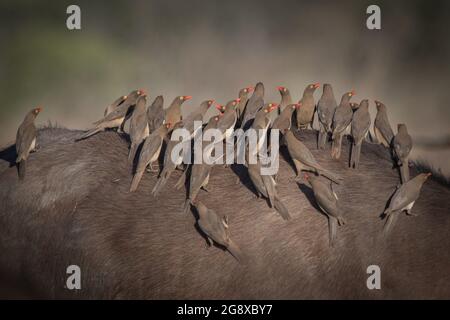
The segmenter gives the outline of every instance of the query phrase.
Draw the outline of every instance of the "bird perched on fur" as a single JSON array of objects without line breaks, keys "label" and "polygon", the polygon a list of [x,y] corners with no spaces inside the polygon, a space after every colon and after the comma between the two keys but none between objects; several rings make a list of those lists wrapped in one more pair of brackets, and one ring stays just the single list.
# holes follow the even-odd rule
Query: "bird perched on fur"
[{"label": "bird perched on fur", "polygon": [[379,143],[384,145],[384,146],[390,148],[392,140],[394,136],[394,133],[391,127],[388,117],[387,112],[387,108],[384,104],[379,101],[375,100],[377,111],[376,117],[374,123],[374,133]]},{"label": "bird perched on fur", "polygon": [[301,109],[301,103],[296,103],[298,104],[289,104],[273,122],[271,128],[272,129],[276,129],[281,130],[279,131],[283,133],[286,130],[290,130],[292,125],[292,115],[294,111],[299,109],[300,107]]},{"label": "bird perched on fur", "polygon": [[238,262],[243,262],[244,257],[240,249],[230,238],[228,228],[228,220],[227,216],[220,217],[214,210],[207,208],[201,201],[196,201],[195,204],[199,217],[197,222],[199,227],[206,236],[209,244],[212,247],[213,241],[222,246],[226,248]]},{"label": "bird perched on fur", "polygon": [[104,116],[106,116],[113,111],[127,99],[127,96],[122,96],[118,98],[113,102],[113,103],[108,106],[107,107],[104,112]]},{"label": "bird perched on fur", "polygon": [[332,130],[332,141],[333,139],[331,155],[333,159],[340,159],[342,139],[344,135],[351,123],[353,115],[352,109],[350,105],[350,100],[356,93],[352,90],[351,92],[347,92],[342,96],[340,104],[335,110],[333,118]]},{"label": "bird perched on fur", "polygon": [[261,175],[261,164],[259,160],[254,164],[250,163],[249,162],[247,167],[249,176],[252,182],[256,189],[258,197],[263,196],[269,200],[269,205],[274,208],[280,215],[284,220],[289,220],[290,216],[289,212],[281,200],[278,195],[277,188],[277,184],[274,178],[270,175]]},{"label": "bird perched on fur", "polygon": [[315,109],[316,107],[313,95],[316,89],[320,87],[320,83],[315,83],[309,85],[304,89],[303,96],[300,102],[302,104],[302,108],[298,110],[296,114],[297,124],[298,128],[307,128],[309,125],[312,130]]},{"label": "bird perched on fur", "polygon": [[206,100],[201,103],[199,107],[188,115],[183,121],[183,128],[187,130],[188,130],[191,135],[191,137],[194,137],[196,133],[194,126],[194,122],[202,122],[203,124],[203,117],[214,102],[214,100],[210,99],[211,100]]},{"label": "bird perched on fur", "polygon": [[275,103],[266,103],[263,108],[259,110],[255,116],[254,120],[251,127],[252,129],[257,130],[258,138],[258,142],[256,147],[257,148],[253,151],[255,155],[262,147],[266,141],[267,137],[267,131],[269,127],[271,122],[270,117],[273,112],[273,110],[278,109],[279,105]]},{"label": "bird perched on fur", "polygon": [[411,151],[413,144],[411,136],[408,133],[407,128],[405,124],[398,124],[398,132],[393,139],[392,144],[393,149],[395,155],[397,159],[397,163],[400,169],[401,179],[402,183],[408,182],[409,178],[409,170],[408,157]]},{"label": "bird perched on fur", "polygon": [[144,140],[149,134],[149,128],[147,114],[147,105],[146,94],[142,94],[138,99],[135,107],[131,116],[129,134],[131,142],[129,153],[128,162],[131,163],[134,161],[137,151],[139,147]]},{"label": "bird perched on fur", "polygon": [[332,125],[334,113],[337,106],[336,100],[334,96],[333,90],[330,84],[323,84],[323,93],[317,104],[317,111],[319,123],[318,145],[318,149],[324,149],[325,146],[328,139],[328,134],[332,134]]},{"label": "bird perched on fur", "polygon": [[292,104],[292,100],[291,95],[289,89],[283,86],[278,86],[277,89],[279,92],[281,96],[281,101],[280,101],[278,110],[275,112],[271,113],[270,118],[270,122],[273,123],[284,110],[288,105]]},{"label": "bird perched on fur", "polygon": [[85,139],[97,133],[109,128],[117,128],[121,129],[124,123],[129,116],[132,109],[135,105],[138,98],[143,94],[145,94],[145,90],[133,90],[127,97],[123,103],[122,103],[111,112],[99,121],[94,122],[95,127],[89,130],[85,133],[79,138],[77,140]]},{"label": "bird perched on fur", "polygon": [[244,112],[243,119],[241,123],[241,127],[244,131],[249,128],[257,112],[264,104],[264,91],[265,91],[263,83],[258,82],[255,87],[254,91],[252,95],[248,101]]},{"label": "bird perched on fur", "polygon": [[171,125],[172,126],[167,129],[171,130],[175,124],[182,120],[182,117],[181,106],[184,102],[189,100],[192,99],[192,96],[177,96],[173,101],[169,107],[165,110],[165,123],[170,123]]},{"label": "bird perched on fur", "polygon": [[412,179],[401,185],[397,187],[395,192],[390,201],[389,207],[384,211],[384,215],[387,219],[384,228],[384,234],[387,235],[390,231],[399,214],[404,210],[409,215],[414,215],[411,211],[415,202],[418,198],[420,194],[421,189],[426,180],[431,176],[431,173],[421,173]]},{"label": "bird perched on fur", "polygon": [[[152,194],[156,197],[165,186],[172,173],[172,172],[176,170],[177,166],[181,164],[183,159],[183,153],[178,153],[175,158],[175,154],[172,154],[175,147],[180,143],[183,143],[179,140],[171,140],[167,144],[164,157],[163,169],[153,189],[152,190]],[[173,129],[172,134],[175,130],[183,127],[183,122],[178,122]]]},{"label": "bird perched on fur", "polygon": [[338,198],[336,194],[332,189],[331,185],[324,182],[320,177],[316,176],[305,175],[306,180],[313,190],[314,196],[318,205],[322,211],[326,214],[328,218],[329,230],[329,238],[330,246],[334,245],[337,233],[337,225],[341,226],[345,224],[345,220],[342,216],[341,211],[338,204]]},{"label": "bird perched on fur", "polygon": [[152,104],[148,107],[147,112],[147,116],[149,128],[149,133],[153,132],[161,126],[164,122],[165,112],[163,108],[164,100],[163,96],[159,95],[155,99]]},{"label": "bird perched on fur", "polygon": [[23,180],[25,176],[26,166],[26,162],[30,153],[36,149],[36,139],[37,133],[36,128],[34,122],[38,114],[42,111],[42,107],[36,107],[27,113],[23,121],[19,127],[16,136],[16,149],[17,155],[16,162],[18,170],[19,179]]},{"label": "bird perched on fur", "polygon": [[[204,135],[209,129],[213,129],[217,128],[218,120],[219,122],[221,115],[222,117],[222,113],[220,113],[220,114],[216,116],[212,116],[208,121],[208,122],[205,127],[204,125],[203,131]],[[188,168],[185,168],[184,172],[183,173],[176,184],[176,189],[180,189],[181,187],[185,185],[187,172],[188,172]],[[201,151],[204,152],[206,146],[204,143],[202,146],[203,150]]]},{"label": "bird perched on fur", "polygon": [[158,160],[160,153],[163,141],[166,137],[168,133],[169,123],[166,123],[159,128],[146,138],[139,156],[138,165],[137,163],[136,171],[133,177],[130,188],[130,192],[134,192],[137,188],[147,166],[149,165],[152,170],[152,163]]},{"label": "bird perched on fur", "polygon": [[311,171],[323,176],[336,183],[339,183],[340,178],[335,175],[329,171],[323,168],[316,160],[308,148],[301,141],[296,138],[291,130],[286,130],[284,134],[285,143],[286,143],[289,154],[295,165],[297,173],[297,178],[303,170],[307,171]]},{"label": "bird perched on fur", "polygon": [[361,101],[360,105],[359,105],[354,112],[351,124],[352,146],[351,152],[350,167],[355,169],[358,168],[362,142],[366,137],[369,131],[370,126],[371,122],[370,114],[368,109],[369,103],[367,99]]},{"label": "bird perched on fur", "polygon": [[243,88],[239,91],[238,96],[238,97],[240,100],[236,109],[239,123],[241,123],[243,119],[243,117],[248,100],[249,100],[248,95],[248,94],[254,90],[254,87],[250,86],[249,87]]}]

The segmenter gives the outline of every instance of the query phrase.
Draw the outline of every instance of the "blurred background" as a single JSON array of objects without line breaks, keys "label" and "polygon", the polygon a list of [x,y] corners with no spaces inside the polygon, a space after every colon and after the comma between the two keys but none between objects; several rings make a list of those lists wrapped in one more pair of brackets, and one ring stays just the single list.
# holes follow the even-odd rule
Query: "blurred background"
[{"label": "blurred background", "polygon": [[[366,98],[371,100],[371,113],[375,116],[374,98],[387,104],[392,128],[396,131],[397,123],[406,123],[415,143],[412,156],[429,162],[446,173],[450,174],[450,109],[448,105],[450,101],[450,1],[319,1],[233,1],[206,0],[126,1],[51,1],[1,0],[0,5],[0,97],[0,146],[14,141],[17,128],[27,111],[38,104],[45,108],[36,122],[42,125],[49,121],[68,128],[85,129],[102,116],[105,107],[119,96],[137,88],[146,88],[150,94],[149,103],[159,94],[164,95],[166,108],[176,95],[193,95],[194,99],[184,105],[184,113],[210,97],[221,103],[236,97],[239,88],[264,81],[267,100],[279,101],[278,85],[288,86],[295,100],[300,99],[305,85],[315,82],[332,84],[338,101],[345,90],[356,89],[356,101]],[[366,29],[366,9],[371,3],[381,6],[382,30]],[[66,9],[71,3],[81,6],[81,30],[70,31],[66,27]],[[322,92],[320,88],[316,94],[316,101]]]}]

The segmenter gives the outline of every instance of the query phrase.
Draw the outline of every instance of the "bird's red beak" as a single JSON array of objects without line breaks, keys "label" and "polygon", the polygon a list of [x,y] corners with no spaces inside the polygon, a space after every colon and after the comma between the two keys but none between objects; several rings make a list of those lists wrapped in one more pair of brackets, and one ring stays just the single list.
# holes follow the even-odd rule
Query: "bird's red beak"
[{"label": "bird's red beak", "polygon": [[192,96],[183,96],[183,100],[186,101],[190,100],[191,98],[192,100]]},{"label": "bird's red beak", "polygon": [[220,110],[218,111],[222,112],[223,106],[219,104],[216,104],[215,106],[217,110]]},{"label": "bird's red beak", "polygon": [[350,93],[351,96],[355,96],[356,94],[355,90],[352,90]]},{"label": "bird's red beak", "polygon": [[282,91],[286,88],[282,86],[281,86],[277,86],[277,89],[280,91]]},{"label": "bird's red beak", "polygon": [[247,92],[252,92],[254,89],[255,88],[251,86],[246,88],[247,90]]},{"label": "bird's red beak", "polygon": [[37,108],[36,106],[36,110],[39,114],[43,109],[43,108],[39,106]]},{"label": "bird's red beak", "polygon": [[300,103],[296,103],[298,104],[295,104],[296,109],[301,109],[299,108],[303,105]]},{"label": "bird's red beak", "polygon": [[138,92],[139,95],[143,95],[146,96],[147,94],[145,90],[143,89],[139,89]]},{"label": "bird's red beak", "polygon": [[315,89],[319,88],[320,87],[320,83],[316,83],[313,85]]},{"label": "bird's red beak", "polygon": [[242,100],[239,98],[238,97],[235,101],[237,102],[235,103],[238,103]]}]

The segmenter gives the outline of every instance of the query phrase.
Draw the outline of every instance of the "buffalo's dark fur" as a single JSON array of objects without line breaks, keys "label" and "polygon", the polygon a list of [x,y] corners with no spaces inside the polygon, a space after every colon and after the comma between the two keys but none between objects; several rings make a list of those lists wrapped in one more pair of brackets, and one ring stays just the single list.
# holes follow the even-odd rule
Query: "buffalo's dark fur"
[{"label": "buffalo's dark fur", "polygon": [[[341,161],[331,160],[329,143],[326,150],[316,150],[316,132],[301,131],[300,136],[322,166],[345,178],[341,184],[334,187],[340,201],[347,224],[338,228],[337,240],[333,248],[329,246],[327,218],[318,211],[310,188],[293,180],[295,173],[291,165],[280,159],[279,194],[293,218],[286,223],[263,199],[256,199],[244,170],[214,166],[209,184],[210,193],[201,191],[198,197],[208,207],[228,216],[231,236],[248,258],[249,263],[241,266],[228,252],[216,247],[206,248],[204,238],[195,227],[194,214],[183,215],[184,191],[177,192],[173,186],[181,174],[178,170],[171,176],[164,192],[157,200],[150,195],[156,180],[156,174],[146,172],[136,193],[128,193],[133,170],[127,163],[128,143],[115,132],[103,132],[83,141],[73,142],[82,132],[58,128],[49,128],[38,131],[39,151],[30,155],[25,179],[20,182],[13,164],[16,150],[12,146],[0,152],[0,278],[2,297],[12,296],[54,298],[274,298],[450,298],[450,192],[448,185],[442,184],[432,178],[427,181],[413,210],[418,217],[401,215],[388,238],[383,238],[382,231],[384,221],[379,218],[400,179],[392,165],[388,150],[381,146],[363,143],[359,170],[348,169],[349,143],[344,139]],[[65,290],[67,266],[72,264],[81,266],[82,290]],[[373,264],[381,266],[381,290],[368,290],[366,286],[366,268]],[[236,172],[240,172],[243,183],[236,185]],[[418,173],[413,167],[411,177]]]}]

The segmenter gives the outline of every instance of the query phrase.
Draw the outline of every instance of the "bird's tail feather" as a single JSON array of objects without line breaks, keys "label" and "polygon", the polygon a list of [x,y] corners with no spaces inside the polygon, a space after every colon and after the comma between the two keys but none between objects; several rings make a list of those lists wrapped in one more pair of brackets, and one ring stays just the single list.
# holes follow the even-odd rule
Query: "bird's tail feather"
[{"label": "bird's tail feather", "polygon": [[327,170],[323,169],[319,170],[317,170],[317,172],[318,174],[323,176],[336,183],[336,184],[340,184],[340,180],[342,180],[342,178],[334,174]]},{"label": "bird's tail feather", "polygon": [[397,220],[398,212],[389,212],[384,214],[388,215],[387,216],[386,222],[384,226],[383,232],[385,236],[387,236],[392,228],[396,220]]},{"label": "bird's tail feather", "polygon": [[132,143],[130,148],[128,160],[128,163],[132,163],[134,160],[135,159],[137,150],[139,146],[139,144],[133,143]]},{"label": "bird's tail feather", "polygon": [[361,149],[361,144],[353,144],[352,147],[350,165],[350,167],[353,168],[357,169],[359,165],[359,161]]},{"label": "bird's tail feather", "polygon": [[317,145],[318,149],[324,149],[326,144],[327,137],[328,135],[326,131],[323,131],[322,127],[318,134],[318,138]]},{"label": "bird's tail feather", "polygon": [[26,160],[24,159],[17,163],[18,169],[18,175],[20,180],[23,180],[25,176],[26,168]]},{"label": "bird's tail feather", "polygon": [[333,158],[337,160],[340,158],[341,150],[342,138],[342,134],[335,134],[332,145],[332,151],[331,153]]},{"label": "bird's tail feather", "polygon": [[178,190],[185,185],[187,174],[187,172],[188,168],[186,168],[183,172],[182,174],[175,185],[176,189]]},{"label": "bird's tail feather", "polygon": [[403,184],[409,181],[409,171],[408,160],[407,160],[403,162],[399,169],[400,169],[401,180]]},{"label": "bird's tail feather", "polygon": [[81,138],[76,139],[77,141],[85,139],[103,130],[103,128],[99,127],[94,128],[89,130],[80,137]]},{"label": "bird's tail feather", "polygon": [[274,201],[274,206],[277,211],[285,221],[290,219],[290,215],[287,208],[284,205],[277,196]]},{"label": "bird's tail feather", "polygon": [[153,196],[158,196],[159,192],[162,190],[166,183],[170,175],[170,172],[167,173],[167,175],[164,171],[161,176],[157,181],[152,191]]},{"label": "bird's tail feather", "polygon": [[328,217],[329,229],[329,242],[331,247],[335,246],[334,245],[337,233],[337,229],[338,221],[339,220],[334,217],[330,216]]},{"label": "bird's tail feather", "polygon": [[136,172],[133,178],[131,183],[130,192],[134,192],[137,188],[142,177],[144,172],[144,170],[140,170]]},{"label": "bird's tail feather", "polygon": [[236,244],[231,240],[230,240],[228,244],[227,249],[236,260],[240,263],[244,263],[245,259],[245,257],[238,245]]},{"label": "bird's tail feather", "polygon": [[184,213],[187,214],[188,214],[191,206],[191,202],[192,203],[190,198],[186,199],[184,206]]}]

